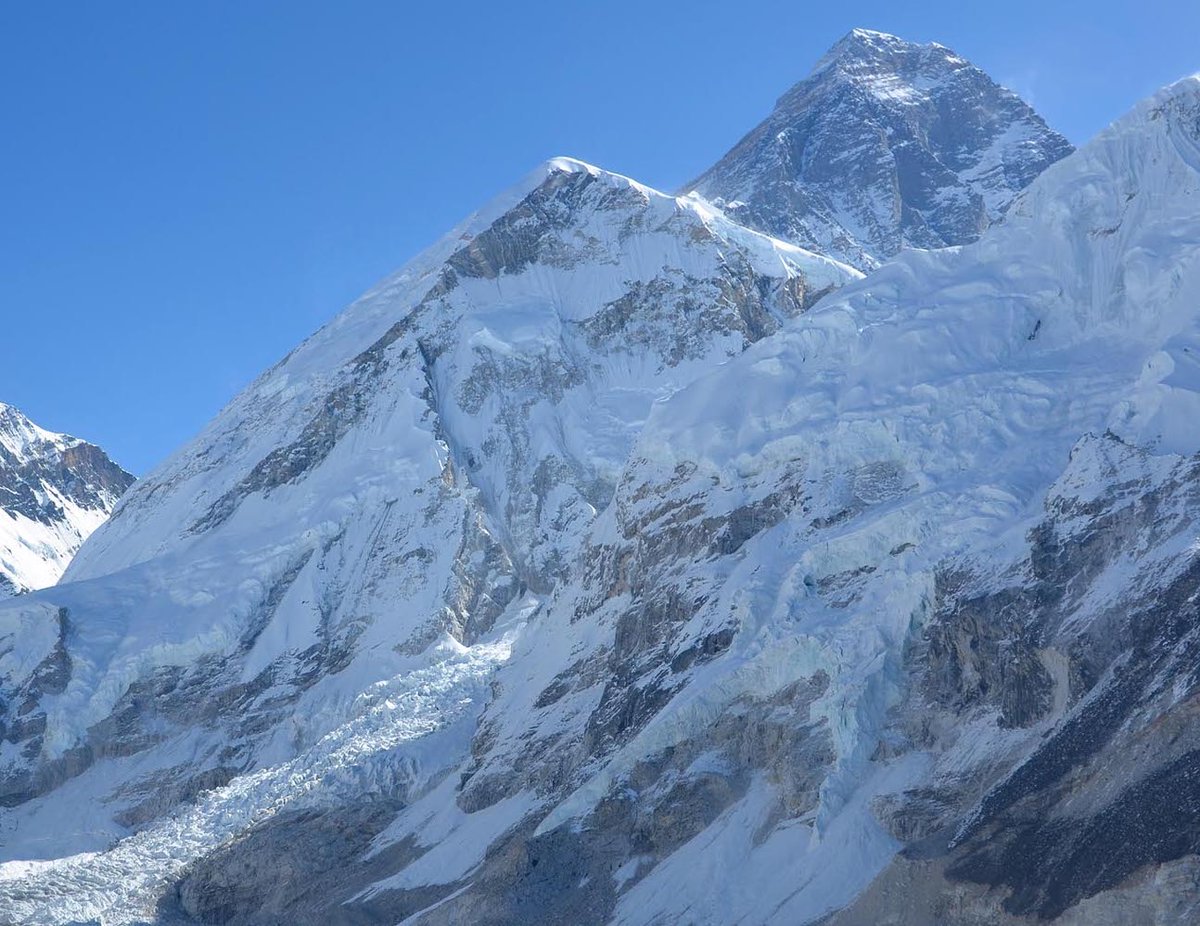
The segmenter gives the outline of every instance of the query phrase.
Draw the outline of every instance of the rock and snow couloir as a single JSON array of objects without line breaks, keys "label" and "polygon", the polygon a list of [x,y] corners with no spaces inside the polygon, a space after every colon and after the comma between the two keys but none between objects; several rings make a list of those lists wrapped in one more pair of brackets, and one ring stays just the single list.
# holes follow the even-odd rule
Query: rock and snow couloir
[{"label": "rock and snow couloir", "polygon": [[697,197],[673,198],[571,160],[552,161],[322,329],[236,399],[194,442],[132,490],[56,587],[0,605],[1,908],[23,922],[731,923],[1122,922],[1184,908],[1196,868],[1197,703],[1200,366],[1200,78],[1167,89],[1044,173],[974,245],[901,255],[869,276],[740,226]]},{"label": "rock and snow couloir", "polygon": [[113,463],[100,448],[73,437],[43,430],[12,406],[0,403],[0,598],[55,584],[84,540],[104,521],[120,496],[134,479]]}]

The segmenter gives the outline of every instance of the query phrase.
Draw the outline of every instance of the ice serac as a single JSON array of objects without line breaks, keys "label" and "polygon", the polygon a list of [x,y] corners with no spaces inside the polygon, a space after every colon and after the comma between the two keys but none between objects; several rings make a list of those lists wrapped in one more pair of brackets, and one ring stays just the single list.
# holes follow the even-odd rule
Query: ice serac
[{"label": "ice serac", "polygon": [[0,403],[0,598],[51,585],[57,581],[84,540],[108,516],[119,497],[133,481],[133,477],[111,461],[100,448],[79,439],[40,428],[13,406]]},{"label": "ice serac", "polygon": [[1013,198],[1047,167],[1073,150],[1024,101],[949,49],[939,44],[914,44],[883,33],[855,29],[835,45],[808,76],[779,99],[773,112],[714,166],[686,187],[721,205],[740,222],[867,270],[906,247],[933,248],[970,243],[1001,216]]},{"label": "ice serac", "polygon": [[[305,827],[334,812],[367,819],[346,845],[306,854],[299,866],[335,851],[361,855],[376,829],[463,762],[494,670],[543,598],[573,575],[583,534],[609,502],[630,448],[653,405],[807,310],[821,296],[861,275],[853,269],[736,225],[698,200],[668,196],[572,159],[549,162],[311,337],[232,402],[200,436],[130,491],[112,520],[89,541],[61,585],[0,609],[0,804],[6,806],[5,855],[38,862],[31,877],[0,883],[0,909],[20,911],[22,921],[144,918],[172,897],[173,883],[236,836],[275,845],[270,825],[295,828],[285,843],[305,845]],[[176,898],[183,913],[209,920],[231,902],[198,874]],[[275,902],[284,921],[325,913],[288,911],[307,876],[289,881]],[[245,920],[261,923],[269,912],[246,909]]]}]

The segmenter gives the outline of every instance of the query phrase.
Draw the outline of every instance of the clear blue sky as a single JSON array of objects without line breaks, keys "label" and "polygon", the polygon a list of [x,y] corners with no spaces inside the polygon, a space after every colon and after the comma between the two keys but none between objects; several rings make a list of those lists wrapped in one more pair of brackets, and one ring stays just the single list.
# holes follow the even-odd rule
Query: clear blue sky
[{"label": "clear blue sky", "polygon": [[4,181],[0,230],[0,396],[45,425],[99,442],[127,467],[142,474],[194,433],[239,389],[363,290],[543,159],[566,153],[671,190],[719,157],[847,30],[859,25],[949,45],[1033,101],[1050,123],[1079,143],[1161,84],[1200,69],[1200,2],[1098,2],[744,2],[454,2],[113,2],[0,2],[0,174]]}]

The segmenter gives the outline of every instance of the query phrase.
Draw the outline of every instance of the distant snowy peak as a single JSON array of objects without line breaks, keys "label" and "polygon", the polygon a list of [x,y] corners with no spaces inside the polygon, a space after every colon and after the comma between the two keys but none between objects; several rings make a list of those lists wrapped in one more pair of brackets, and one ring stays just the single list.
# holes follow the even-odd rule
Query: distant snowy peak
[{"label": "distant snowy peak", "polygon": [[0,598],[55,583],[85,538],[106,519],[118,499],[134,478],[114,463],[99,447],[67,435],[51,432],[39,427],[17,409],[0,402]]},{"label": "distant snowy peak", "polygon": [[1050,128],[1031,107],[953,51],[939,44],[914,44],[886,34],[856,28],[831,48],[808,77],[783,94],[770,116],[688,188],[723,206],[738,221],[866,270],[907,247],[929,248],[969,243],[1001,217],[1014,197],[1048,166],[1072,151],[1068,141]]}]

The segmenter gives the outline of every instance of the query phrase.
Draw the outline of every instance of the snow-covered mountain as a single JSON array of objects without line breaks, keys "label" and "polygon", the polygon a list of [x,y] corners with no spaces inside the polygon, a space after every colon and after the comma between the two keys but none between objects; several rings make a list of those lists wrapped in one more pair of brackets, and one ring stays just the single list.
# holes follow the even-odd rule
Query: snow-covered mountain
[{"label": "snow-covered mountain", "polygon": [[857,28],[837,43],[806,78],[780,97],[773,112],[709,170],[686,187],[723,206],[737,221],[867,270],[906,247],[935,248],[972,242],[1001,215],[1015,196],[1049,165],[1069,153],[1072,147],[1015,94],[995,84],[989,76],[941,44],[913,44],[882,33]]},{"label": "snow-covered mountain", "polygon": [[[153,858],[138,856],[120,889],[142,904],[167,880],[259,819],[333,803],[402,802],[461,762],[493,670],[540,602],[565,580],[597,511],[608,506],[622,467],[651,406],[806,311],[821,295],[861,276],[850,268],[734,224],[698,199],[670,197],[578,161],[551,160],[309,339],[234,401],[193,443],[135,486],[72,564],[63,585],[0,610],[0,673],[6,735],[0,743],[0,804],[8,805],[5,851],[12,858],[46,858],[94,850],[153,822],[120,851],[141,852],[139,838],[154,839]],[[184,836],[160,837],[165,814],[215,785],[248,791]],[[97,895],[73,891],[79,906],[20,906],[23,917],[86,916],[123,900],[109,883]],[[412,763],[402,755],[415,746],[425,757]]]},{"label": "snow-covered mountain", "polygon": [[550,161],[311,337],[242,394],[197,438],[130,491],[55,587],[0,604],[0,915],[20,923],[815,923],[1115,923],[1188,921],[1200,859],[1197,825],[1200,560],[1200,77],[1170,87],[1043,173],[973,245],[905,252],[865,278],[847,266],[746,228],[698,196],[671,197],[573,160]]},{"label": "snow-covered mountain", "polygon": [[69,579],[94,578],[183,547],[195,552],[237,530],[277,543],[284,524],[295,531],[297,510],[314,526],[338,524],[369,490],[383,494],[369,504],[393,506],[400,494],[451,468],[471,487],[473,508],[489,514],[525,586],[546,591],[560,572],[574,535],[606,504],[636,431],[653,403],[768,334],[859,272],[741,227],[696,198],[676,199],[567,157],[549,161],[298,348],[228,407],[201,437],[132,491],[117,515],[70,568]]},{"label": "snow-covered mountain", "polygon": [[0,598],[52,585],[57,581],[81,544],[108,516],[118,498],[134,479],[109,459],[100,448],[70,436],[47,431],[34,424],[16,408],[0,403]]}]

